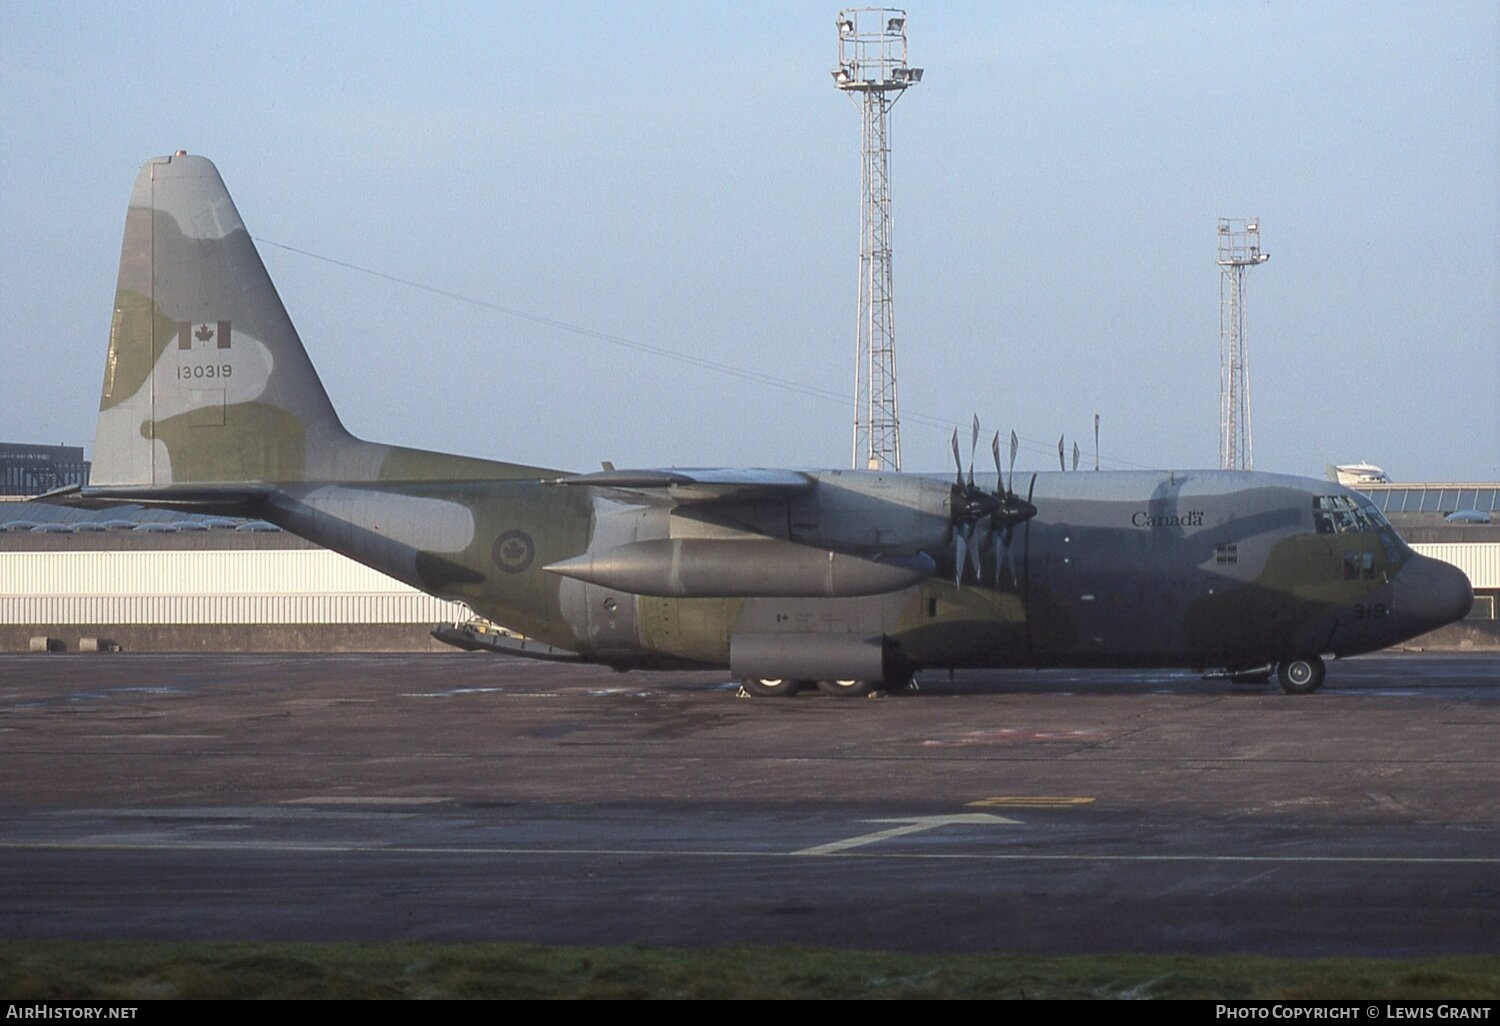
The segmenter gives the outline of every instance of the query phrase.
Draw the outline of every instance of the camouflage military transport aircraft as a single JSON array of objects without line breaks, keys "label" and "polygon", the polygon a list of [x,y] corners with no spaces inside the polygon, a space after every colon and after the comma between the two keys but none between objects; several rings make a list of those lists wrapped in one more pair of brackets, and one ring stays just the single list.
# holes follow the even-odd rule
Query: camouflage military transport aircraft
[{"label": "camouflage military transport aircraft", "polygon": [[146,163],[130,198],[102,392],[91,483],[73,501],[139,503],[264,519],[430,593],[467,603],[477,613],[530,640],[510,646],[519,653],[631,667],[728,668],[756,696],[788,695],[807,685],[842,695],[906,683],[916,670],[953,667],[1184,667],[1264,680],[1274,673],[1287,692],[1312,692],[1324,681],[1325,660],[1389,646],[1465,616],[1472,602],[1471,585],[1459,570],[1412,552],[1365,497],[1329,482],[1270,474],[1214,471],[1023,474],[1024,500],[1015,487],[1013,439],[1009,482],[994,441],[995,475],[947,477],[837,470],[611,470],[582,474],[365,442],[343,428],[213,163],[181,152]]}]

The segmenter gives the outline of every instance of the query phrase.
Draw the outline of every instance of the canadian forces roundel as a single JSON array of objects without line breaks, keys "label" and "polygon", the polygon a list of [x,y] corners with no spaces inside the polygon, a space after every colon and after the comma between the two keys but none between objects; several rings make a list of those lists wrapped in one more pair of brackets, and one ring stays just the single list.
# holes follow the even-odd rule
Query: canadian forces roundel
[{"label": "canadian forces roundel", "polygon": [[492,560],[502,572],[513,574],[520,573],[528,569],[533,560],[535,552],[534,542],[530,535],[521,530],[510,530],[498,536],[493,546],[492,553]]}]

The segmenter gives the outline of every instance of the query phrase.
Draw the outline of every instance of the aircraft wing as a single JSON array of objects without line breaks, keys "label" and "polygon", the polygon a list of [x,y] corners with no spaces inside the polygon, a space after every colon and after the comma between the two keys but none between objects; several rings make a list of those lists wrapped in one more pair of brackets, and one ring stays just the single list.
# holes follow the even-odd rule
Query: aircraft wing
[{"label": "aircraft wing", "polygon": [[560,478],[553,483],[564,486],[587,486],[628,493],[634,501],[658,505],[684,506],[695,505],[734,505],[781,500],[810,490],[815,485],[812,476],[798,471],[769,469],[674,469],[664,470],[609,470]]}]

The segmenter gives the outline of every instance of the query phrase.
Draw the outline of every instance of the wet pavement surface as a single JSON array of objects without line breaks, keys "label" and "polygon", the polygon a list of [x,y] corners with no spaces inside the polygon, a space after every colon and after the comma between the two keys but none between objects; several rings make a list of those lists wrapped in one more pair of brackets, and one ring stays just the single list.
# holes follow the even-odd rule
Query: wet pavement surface
[{"label": "wet pavement surface", "polygon": [[972,672],[923,678],[921,692],[878,698],[743,699],[722,675],[631,673],[448,653],[380,656],[0,655],[0,937],[315,940],[475,940],[673,945],[772,943],[921,951],[1258,953],[1290,956],[1491,953],[1500,948],[1500,656],[1378,655],[1331,664],[1325,689],[1311,697],[1169,672]]}]

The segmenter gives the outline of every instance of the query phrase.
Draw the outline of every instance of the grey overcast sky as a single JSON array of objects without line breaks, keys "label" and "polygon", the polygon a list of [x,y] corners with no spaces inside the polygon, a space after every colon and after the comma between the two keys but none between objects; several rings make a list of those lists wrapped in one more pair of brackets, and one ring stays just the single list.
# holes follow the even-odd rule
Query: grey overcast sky
[{"label": "grey overcast sky", "polygon": [[[346,425],[371,439],[582,470],[598,466],[848,465],[858,224],[859,112],[832,85],[837,5],[668,3],[0,2],[0,440],[91,445],[126,199],[140,164],[179,147],[216,161],[253,236],[488,303],[460,301],[262,243],[262,255]],[[1500,4],[1479,2],[925,3],[908,7],[911,58],[927,75],[894,109],[895,290],[905,466],[946,469],[948,423],[1017,430],[1029,442],[1021,463],[1044,469],[1062,432],[1091,452],[1092,415],[1102,414],[1104,466],[1212,467],[1218,452],[1218,216],[1259,216],[1270,262],[1249,274],[1249,328],[1256,468],[1320,475],[1328,462],[1376,461],[1400,480],[1500,480]],[[629,347],[601,335],[744,370],[740,376]]]}]

